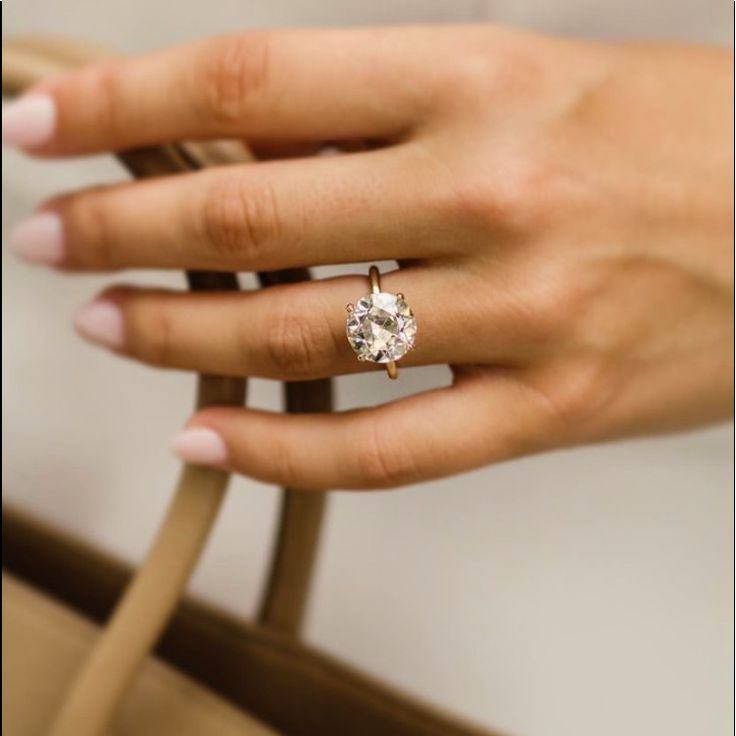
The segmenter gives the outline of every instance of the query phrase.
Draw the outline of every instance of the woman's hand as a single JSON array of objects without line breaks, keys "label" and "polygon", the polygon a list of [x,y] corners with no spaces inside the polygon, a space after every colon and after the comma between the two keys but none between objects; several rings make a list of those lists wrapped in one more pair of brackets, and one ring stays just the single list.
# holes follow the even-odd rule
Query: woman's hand
[{"label": "woman's hand", "polygon": [[[360,150],[341,156],[286,158],[74,193],[50,201],[12,235],[21,256],[72,271],[141,268],[253,270],[397,259],[402,268],[383,277],[384,290],[405,293],[420,326],[416,348],[401,365],[450,363],[455,384],[391,404],[333,415],[283,415],[244,409],[210,409],[196,415],[174,445],[187,460],[226,467],[256,478],[302,488],[383,488],[446,475],[517,455],[610,438],[683,428],[724,418],[730,411],[732,388],[732,318],[730,54],[689,46],[587,44],[480,26],[251,33],[199,42],[174,50],[93,67],[47,82],[5,111],[4,138],[40,156],[74,155],[184,139],[243,138],[257,150],[309,152],[327,143]],[[80,312],[76,322],[82,335],[119,353],[161,367],[299,380],[377,368],[357,361],[345,338],[345,304],[367,292],[366,269],[360,275],[239,294],[190,294],[127,288],[109,290]]]}]

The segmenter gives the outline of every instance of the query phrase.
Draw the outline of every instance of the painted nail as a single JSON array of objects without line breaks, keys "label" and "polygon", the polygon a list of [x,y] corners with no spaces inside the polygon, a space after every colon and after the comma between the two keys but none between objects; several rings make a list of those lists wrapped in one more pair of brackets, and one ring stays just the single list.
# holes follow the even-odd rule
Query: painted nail
[{"label": "painted nail", "polygon": [[50,95],[38,93],[32,93],[2,107],[2,140],[3,144],[25,148],[38,146],[47,143],[53,136],[55,131],[57,118],[56,106],[54,100]]},{"label": "painted nail", "polygon": [[172,439],[171,449],[180,459],[188,463],[200,465],[220,465],[225,463],[227,459],[227,448],[221,436],[212,429],[204,427],[191,427],[180,432]]},{"label": "painted nail", "polygon": [[110,301],[98,300],[84,306],[77,312],[74,321],[75,326],[80,335],[93,342],[114,349],[122,348],[124,343],[124,327],[122,314],[120,308]]},{"label": "painted nail", "polygon": [[47,265],[57,265],[64,259],[63,227],[61,218],[58,214],[51,212],[42,212],[32,216],[18,224],[9,236],[9,244],[18,256],[27,261]]}]

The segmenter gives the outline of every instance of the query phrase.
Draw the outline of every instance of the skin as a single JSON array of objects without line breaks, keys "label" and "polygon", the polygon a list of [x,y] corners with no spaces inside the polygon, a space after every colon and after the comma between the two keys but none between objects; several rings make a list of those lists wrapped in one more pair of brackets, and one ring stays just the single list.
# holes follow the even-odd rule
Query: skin
[{"label": "skin", "polygon": [[[67,156],[183,139],[241,138],[271,158],[258,163],[73,193],[43,205],[63,217],[66,249],[62,271],[111,270],[135,267],[248,271],[396,259],[401,269],[383,276],[383,290],[405,293],[420,325],[417,347],[400,365],[451,364],[454,385],[376,407],[328,415],[284,415],[247,409],[209,409],[194,416],[188,425],[213,428],[225,441],[230,469],[259,479],[301,488],[388,488],[438,477],[529,453],[628,436],[685,429],[727,418],[733,401],[731,55],[714,48],[660,44],[614,45],[562,40],[488,26],[253,32],[203,41],[169,51],[94,66],[42,85],[58,105],[58,129],[52,141],[30,152],[39,156]],[[119,287],[101,296],[123,309],[126,342],[116,352],[153,365],[197,371],[297,380],[377,369],[357,361],[344,336],[345,306],[367,291],[366,268],[357,275],[242,294],[194,294]],[[326,142],[352,151],[328,158],[307,155]]]}]

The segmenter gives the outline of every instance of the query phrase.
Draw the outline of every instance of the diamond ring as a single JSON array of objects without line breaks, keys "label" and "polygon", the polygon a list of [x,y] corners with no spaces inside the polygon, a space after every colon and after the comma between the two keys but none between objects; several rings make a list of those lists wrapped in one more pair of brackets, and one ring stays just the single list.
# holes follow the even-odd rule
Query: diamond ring
[{"label": "diamond ring", "polygon": [[402,293],[395,294],[381,291],[379,270],[376,266],[371,266],[369,271],[370,293],[362,297],[354,304],[347,304],[348,317],[346,325],[347,339],[360,361],[369,361],[385,365],[389,377],[395,379],[398,375],[397,361],[414,348],[417,329],[416,320]]}]

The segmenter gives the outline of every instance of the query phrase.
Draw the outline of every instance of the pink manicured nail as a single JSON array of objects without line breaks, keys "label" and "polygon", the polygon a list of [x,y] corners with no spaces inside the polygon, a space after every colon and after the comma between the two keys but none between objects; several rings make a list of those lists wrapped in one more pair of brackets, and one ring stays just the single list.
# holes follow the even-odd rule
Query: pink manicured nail
[{"label": "pink manicured nail", "polygon": [[217,465],[224,464],[227,459],[227,448],[221,436],[213,430],[205,427],[194,427],[183,430],[172,439],[171,449],[179,458],[188,463],[200,465]]},{"label": "pink manicured nail", "polygon": [[99,300],[83,306],[76,314],[74,322],[76,329],[82,336],[91,341],[113,349],[122,348],[124,343],[124,327],[122,313],[118,306],[110,301]]},{"label": "pink manicured nail", "polygon": [[51,212],[43,212],[34,215],[18,224],[9,236],[10,247],[15,251],[17,255],[27,261],[47,265],[57,265],[64,259],[63,227],[61,218],[58,214]]},{"label": "pink manicured nail", "polygon": [[57,118],[56,106],[54,100],[50,95],[38,93],[32,93],[2,107],[2,142],[7,145],[23,147],[35,147],[48,142],[53,136],[55,131]]}]

